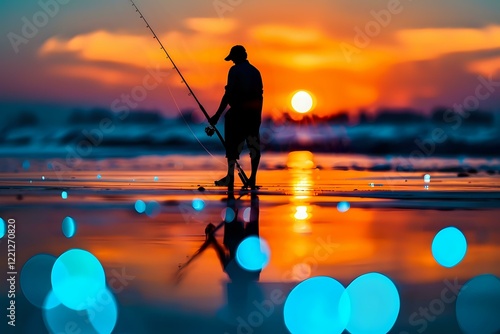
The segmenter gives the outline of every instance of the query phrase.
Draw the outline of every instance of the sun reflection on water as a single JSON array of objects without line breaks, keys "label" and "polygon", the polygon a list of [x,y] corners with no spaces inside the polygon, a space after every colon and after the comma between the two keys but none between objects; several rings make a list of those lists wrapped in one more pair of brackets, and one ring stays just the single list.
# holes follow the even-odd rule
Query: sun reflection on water
[{"label": "sun reflection on water", "polygon": [[310,198],[314,193],[314,187],[313,174],[315,167],[314,158],[312,153],[308,151],[296,151],[289,153],[287,163],[290,175],[292,194],[291,200],[294,210],[291,215],[293,220],[293,232],[300,234],[307,234],[311,233],[311,225],[310,220],[312,216],[312,207],[310,204]]}]

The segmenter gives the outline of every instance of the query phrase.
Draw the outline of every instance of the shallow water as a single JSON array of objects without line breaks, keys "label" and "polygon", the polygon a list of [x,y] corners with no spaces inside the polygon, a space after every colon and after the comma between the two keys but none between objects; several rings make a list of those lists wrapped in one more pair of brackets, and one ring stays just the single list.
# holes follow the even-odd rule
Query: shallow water
[{"label": "shallow water", "polygon": [[[500,276],[500,229],[497,224],[500,211],[500,175],[480,171],[467,177],[459,177],[453,172],[430,172],[431,182],[424,182],[423,172],[371,171],[348,168],[344,170],[333,169],[337,161],[314,156],[314,163],[323,167],[302,169],[300,164],[308,159],[302,155],[291,159],[276,155],[262,162],[269,167],[260,170],[258,202],[248,193],[235,193],[239,198],[233,206],[238,220],[245,220],[245,210],[252,207],[254,227],[258,225],[258,235],[269,244],[270,260],[263,270],[250,278],[236,274],[220,261],[213,243],[180,270],[205,241],[205,228],[209,222],[218,226],[228,205],[225,189],[210,187],[210,182],[222,175],[224,166],[217,164],[207,173],[202,166],[206,164],[202,157],[156,160],[152,158],[102,160],[93,164],[85,160],[77,169],[68,169],[61,175],[47,167],[49,160],[33,161],[27,170],[12,168],[23,163],[13,158],[0,176],[1,218],[16,220],[16,266],[19,273],[27,260],[37,254],[46,253],[58,256],[72,248],[84,249],[96,256],[104,267],[107,282],[118,304],[118,319],[113,333],[287,333],[283,312],[284,299],[298,283],[310,277],[330,276],[347,287],[358,276],[372,272],[381,273],[391,279],[398,291],[401,308],[391,333],[461,333],[456,313],[456,298],[461,286],[474,277],[485,274]],[[437,264],[431,250],[433,239],[440,230],[453,225],[465,235],[468,247],[464,259],[451,269]],[[42,333],[47,331],[46,312],[30,304],[21,292],[16,297],[16,333]],[[215,240],[230,253],[229,243],[241,237],[226,222],[215,234]],[[77,227],[75,236],[67,239],[63,234],[61,224],[66,216],[73,217]],[[497,312],[497,291],[492,289],[488,308]],[[147,203],[147,213],[138,213],[134,207],[137,199]],[[357,159],[357,165],[376,165],[378,161]],[[349,202],[349,210],[341,213],[337,207],[340,202]],[[200,211],[193,209],[194,199],[202,200],[204,205]],[[7,240],[5,236],[0,242],[2,252],[7,252]],[[450,165],[448,161],[436,161],[434,165]],[[79,327],[65,329],[67,333],[77,332]],[[67,192],[67,200],[61,197],[62,190]],[[2,301],[7,303],[7,295],[2,293]],[[371,309],[375,314],[379,306],[373,305]],[[477,161],[476,166],[489,162]],[[207,191],[197,191],[203,185]]]}]

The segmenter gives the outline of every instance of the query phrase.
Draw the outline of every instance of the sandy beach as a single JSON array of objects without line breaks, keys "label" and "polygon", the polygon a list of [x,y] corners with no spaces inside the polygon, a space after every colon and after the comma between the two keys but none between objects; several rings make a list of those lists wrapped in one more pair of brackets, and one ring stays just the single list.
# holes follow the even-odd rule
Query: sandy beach
[{"label": "sandy beach", "polygon": [[[401,306],[396,322],[390,333],[459,333],[455,302],[460,287],[473,278],[485,274],[500,276],[500,230],[497,223],[500,210],[500,175],[480,171],[460,178],[455,172],[439,172],[449,161],[435,162],[429,183],[424,181],[424,172],[372,171],[377,162],[374,158],[355,159],[357,168],[352,167],[353,158],[315,155],[310,165],[307,156],[300,153],[294,156],[271,155],[264,160],[258,182],[262,187],[257,193],[235,192],[235,214],[244,217],[247,207],[257,211],[258,235],[268,243],[270,251],[269,263],[247,287],[249,293],[242,293],[220,261],[214,247],[207,247],[187,265],[182,267],[206,240],[205,229],[209,223],[217,225],[225,219],[229,205],[225,189],[211,186],[211,182],[223,173],[225,165],[199,157],[182,157],[111,159],[83,163],[76,169],[57,173],[52,167],[61,161],[33,159],[29,170],[18,169],[23,161],[9,160],[0,176],[1,218],[15,220],[16,264],[19,275],[26,261],[38,254],[50,254],[56,257],[73,248],[83,249],[93,254],[104,267],[107,282],[116,300],[118,315],[114,333],[155,333],[161,328],[170,333],[287,333],[283,312],[285,298],[300,282],[311,277],[324,276],[333,278],[346,287],[359,276],[376,271],[390,278],[399,292]],[[440,230],[451,226],[458,228],[467,238],[467,254],[457,266],[446,268],[436,263],[431,250],[433,239]],[[42,333],[47,325],[47,316],[19,293],[16,298],[16,333]],[[66,216],[73,218],[77,231],[72,238],[65,237],[60,226]],[[227,241],[228,226],[223,226],[213,234],[219,244]],[[440,302],[443,290],[451,286],[457,287],[447,302]],[[2,252],[7,252],[7,236],[0,240]],[[146,204],[143,214],[136,209],[138,200]]]}]

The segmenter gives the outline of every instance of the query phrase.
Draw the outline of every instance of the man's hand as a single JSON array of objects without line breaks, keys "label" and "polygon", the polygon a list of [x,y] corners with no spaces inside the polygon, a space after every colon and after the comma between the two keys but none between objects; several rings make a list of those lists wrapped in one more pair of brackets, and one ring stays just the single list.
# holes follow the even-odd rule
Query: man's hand
[{"label": "man's hand", "polygon": [[205,129],[206,134],[210,137],[214,135],[213,134],[215,133],[215,127],[213,126],[207,126]]}]

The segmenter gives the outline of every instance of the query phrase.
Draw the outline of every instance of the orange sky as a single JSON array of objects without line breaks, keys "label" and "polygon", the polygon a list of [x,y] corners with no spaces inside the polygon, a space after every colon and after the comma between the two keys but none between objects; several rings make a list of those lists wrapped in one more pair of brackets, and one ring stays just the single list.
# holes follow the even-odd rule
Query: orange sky
[{"label": "orange sky", "polygon": [[[478,75],[487,76],[497,75],[500,65],[500,18],[484,14],[480,22],[472,16],[478,13],[489,13],[500,6],[480,1],[473,10],[466,6],[461,10],[451,7],[449,0],[430,3],[378,1],[369,4],[313,1],[306,4],[278,1],[271,4],[261,1],[217,1],[197,7],[180,2],[136,1],[192,88],[210,113],[216,108],[223,91],[230,63],[222,61],[233,44],[243,44],[247,49],[250,61],[261,70],[264,80],[265,114],[278,114],[291,109],[290,98],[294,91],[304,89],[313,93],[316,104],[314,114],[325,115],[344,110],[374,109],[382,107],[415,107],[427,111],[436,105],[452,105],[474,92]],[[158,109],[167,114],[176,114],[175,103],[182,109],[196,107],[158,45],[131,6],[126,3],[100,4],[92,0],[86,5],[67,5],[26,44],[15,44],[12,39],[7,39],[8,46],[2,53],[7,55],[2,85],[9,87],[0,100],[37,100],[75,104],[110,106],[115,99],[143,84],[149,68],[159,68],[166,74],[139,104],[137,108]],[[22,30],[22,22],[11,19],[3,25],[18,35]],[[41,8],[25,6],[24,10],[12,8],[20,13],[32,13]],[[483,103],[490,107],[498,101],[492,99]],[[85,19],[74,22],[77,17]]]}]

